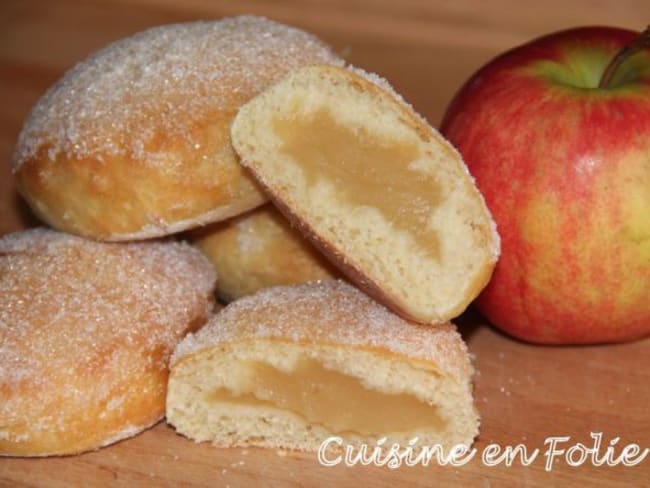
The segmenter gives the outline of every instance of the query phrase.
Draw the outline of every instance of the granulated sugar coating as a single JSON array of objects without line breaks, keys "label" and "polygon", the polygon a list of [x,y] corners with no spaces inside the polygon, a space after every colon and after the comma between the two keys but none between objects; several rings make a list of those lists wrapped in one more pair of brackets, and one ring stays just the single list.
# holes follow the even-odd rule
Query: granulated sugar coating
[{"label": "granulated sugar coating", "polygon": [[460,340],[454,326],[450,324],[434,326],[411,323],[399,317],[352,286],[340,280],[327,280],[296,286],[280,286],[263,290],[254,295],[233,302],[212,318],[211,322],[196,333],[188,335],[175,350],[171,361],[172,365],[187,355],[222,344],[238,341],[271,338],[299,343],[330,344],[341,344],[362,349],[386,350],[414,359],[419,359],[436,364],[441,373],[465,378],[471,369],[465,344]]},{"label": "granulated sugar coating", "polygon": [[268,198],[252,177],[242,167],[230,143],[230,124],[240,107],[295,68],[315,64],[343,64],[325,44],[306,32],[258,17],[246,16],[216,21],[166,25],[148,30],[108,46],[70,70],[39,100],[25,123],[13,156],[14,174],[18,190],[36,214],[51,226],[70,233],[107,241],[125,241],[163,236],[232,217],[263,204]]},{"label": "granulated sugar coating", "polygon": [[37,103],[25,124],[13,156],[14,172],[17,189],[37,215],[52,227],[71,233],[107,241],[125,241],[163,236],[232,217],[261,205],[268,199],[259,186],[240,164],[230,142],[230,126],[233,118],[242,105],[298,67],[317,64],[343,64],[325,44],[306,32],[261,18],[246,16],[215,21],[165,25],[148,30],[108,46],[67,72]]},{"label": "granulated sugar coating", "polygon": [[148,154],[148,146],[161,136],[170,140],[180,139],[192,144],[192,126],[201,123],[215,112],[233,112],[243,103],[294,68],[308,64],[343,64],[329,48],[312,35],[259,17],[243,16],[217,21],[206,21],[162,26],[148,30],[108,46],[73,68],[40,99],[26,122],[13,158],[15,169],[24,161],[35,156],[42,150],[47,150],[49,159],[54,160],[62,153],[68,158],[80,159],[98,154],[128,156],[156,163],[155,154]]},{"label": "granulated sugar coating", "polygon": [[131,435],[158,420],[163,415],[168,361],[172,350],[185,333],[203,325],[212,309],[215,277],[210,265],[200,253],[186,244],[167,242],[116,244],[99,243],[45,229],[36,229],[0,238],[0,454],[38,455],[75,452],[95,448]]}]

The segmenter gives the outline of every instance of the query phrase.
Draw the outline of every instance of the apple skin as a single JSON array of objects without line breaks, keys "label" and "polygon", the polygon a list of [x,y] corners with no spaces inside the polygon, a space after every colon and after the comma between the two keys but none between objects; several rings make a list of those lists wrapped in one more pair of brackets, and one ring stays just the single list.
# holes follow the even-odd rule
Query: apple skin
[{"label": "apple skin", "polygon": [[490,283],[475,302],[479,309],[493,324],[510,335],[529,342],[549,344],[586,344],[629,341],[650,334],[650,49],[632,55],[620,65],[607,88],[597,88],[601,75],[619,50],[638,36],[637,32],[605,27],[585,27],[554,33],[504,53],[483,67],[463,86],[449,106],[440,130],[460,151],[496,221],[502,241],[502,253]]}]

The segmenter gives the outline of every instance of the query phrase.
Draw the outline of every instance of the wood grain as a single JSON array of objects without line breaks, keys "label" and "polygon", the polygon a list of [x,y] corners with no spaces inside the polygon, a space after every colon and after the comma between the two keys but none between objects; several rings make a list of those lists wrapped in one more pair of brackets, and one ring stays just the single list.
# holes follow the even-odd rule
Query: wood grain
[{"label": "wood grain", "polygon": [[[13,191],[9,160],[22,123],[34,101],[68,68],[94,50],[111,41],[157,24],[245,13],[265,15],[313,31],[343,52],[352,63],[383,75],[430,121],[436,125],[455,91],[470,74],[497,53],[540,34],[574,25],[607,24],[639,29],[650,19],[648,0],[609,2],[547,0],[535,3],[500,0],[494,2],[405,0],[261,1],[155,0],[35,1],[3,0],[0,4],[0,184],[0,235],[38,224]],[[62,459],[0,459],[0,486],[260,486],[283,487],[314,486],[482,486],[650,486],[650,458],[637,467],[571,467],[562,461],[547,473],[542,456],[530,465],[487,467],[478,458],[460,468],[434,466],[396,469],[369,467],[321,467],[313,454],[283,453],[253,449],[222,449],[191,443],[162,423],[146,433],[97,452]],[[650,447],[650,374],[648,366],[650,339],[624,345],[552,348],[521,344],[494,331],[471,310],[460,319],[461,329],[475,358],[477,372],[475,398],[482,417],[481,435],[475,446],[480,451],[491,443],[544,449],[544,439],[550,436],[572,436],[568,444],[580,442],[591,445],[590,432],[603,432],[603,449],[618,436],[617,452],[628,442]]]}]

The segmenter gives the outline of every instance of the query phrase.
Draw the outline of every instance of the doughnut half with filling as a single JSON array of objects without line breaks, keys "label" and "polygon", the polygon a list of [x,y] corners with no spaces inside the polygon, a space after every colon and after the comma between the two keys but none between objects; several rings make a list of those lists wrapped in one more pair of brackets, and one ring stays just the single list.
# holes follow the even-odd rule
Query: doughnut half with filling
[{"label": "doughnut half with filling", "polygon": [[403,316],[422,323],[441,323],[460,314],[488,282],[499,254],[499,239],[494,222],[459,153],[392,90],[385,80],[358,70],[329,66],[312,66],[297,70],[243,106],[236,116],[231,129],[233,146],[245,164],[267,189],[278,208],[359,287]]},{"label": "doughnut half with filling", "polygon": [[466,346],[452,324],[433,327],[407,322],[344,281],[330,280],[293,286],[269,288],[234,302],[215,315],[206,327],[185,337],[172,356],[166,416],[178,432],[196,441],[210,441],[219,446],[255,446],[315,451],[330,436],[340,437],[349,444],[372,443],[385,436],[404,446],[417,436],[419,446],[438,444],[446,448],[459,444],[471,445],[478,431],[478,415],[473,405],[471,380],[472,368]]}]

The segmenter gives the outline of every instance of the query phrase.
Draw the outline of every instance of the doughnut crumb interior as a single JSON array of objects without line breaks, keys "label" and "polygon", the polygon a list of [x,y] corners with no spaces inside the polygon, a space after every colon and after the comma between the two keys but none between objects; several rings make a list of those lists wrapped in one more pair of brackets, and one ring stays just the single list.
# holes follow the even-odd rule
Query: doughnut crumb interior
[{"label": "doughnut crumb interior", "polygon": [[472,369],[465,344],[451,323],[434,327],[407,322],[350,285],[337,279],[287,287],[269,288],[230,304],[214,317],[207,326],[182,340],[172,357],[166,416],[178,432],[196,441],[210,441],[219,446],[255,446],[315,451],[328,436],[340,436],[350,443],[373,442],[385,436],[404,445],[415,436],[421,445],[438,444],[448,447],[460,443],[471,444],[478,431],[478,415],[473,405],[471,381]]},{"label": "doughnut crumb interior", "polygon": [[233,145],[241,159],[268,191],[277,206],[358,286],[405,317],[422,323],[442,323],[460,314],[488,282],[499,253],[499,239],[491,215],[457,151],[419,116],[379,77],[356,70],[330,66],[312,66],[299,69],[240,108],[231,129]]}]

